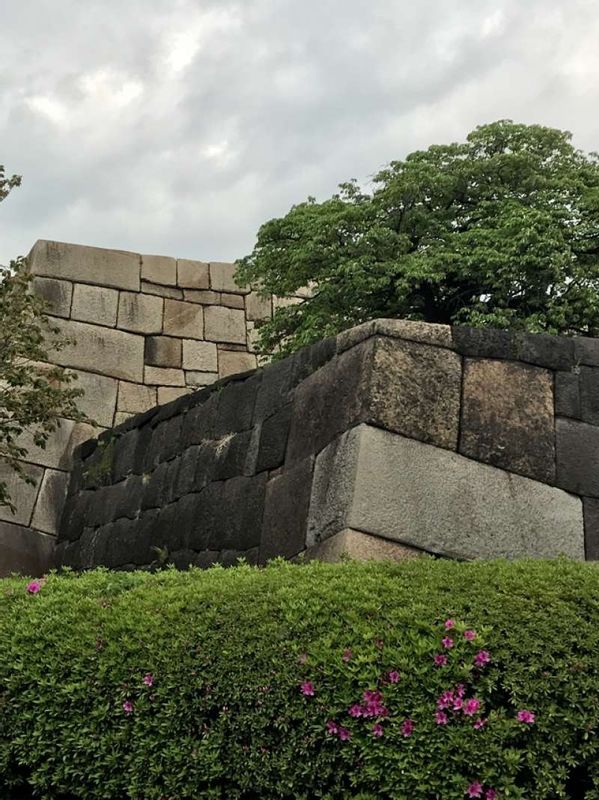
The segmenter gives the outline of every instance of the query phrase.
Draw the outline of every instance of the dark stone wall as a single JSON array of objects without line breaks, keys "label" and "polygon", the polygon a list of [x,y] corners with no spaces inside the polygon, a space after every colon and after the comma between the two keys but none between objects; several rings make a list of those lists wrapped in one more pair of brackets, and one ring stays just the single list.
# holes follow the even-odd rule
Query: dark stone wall
[{"label": "dark stone wall", "polygon": [[587,558],[599,557],[599,375],[599,341],[459,328],[378,319],[316,344],[259,371],[237,375],[139,415],[78,448],[56,552],[57,564],[84,570],[100,564],[119,569],[159,566],[168,562],[183,568],[189,565],[232,564],[241,556],[251,563],[262,563],[275,556],[293,557],[305,549],[315,458],[325,447],[350,428],[365,423],[430,444],[567,491],[583,498]]}]

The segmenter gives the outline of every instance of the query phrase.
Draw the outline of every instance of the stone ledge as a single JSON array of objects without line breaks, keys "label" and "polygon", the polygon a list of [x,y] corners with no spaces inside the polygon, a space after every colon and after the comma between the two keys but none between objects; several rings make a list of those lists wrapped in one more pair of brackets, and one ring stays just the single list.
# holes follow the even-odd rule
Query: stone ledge
[{"label": "stone ledge", "polygon": [[318,560],[326,562],[336,563],[347,559],[366,561],[400,561],[426,556],[424,552],[401,544],[350,528],[346,528],[327,539],[306,549],[297,560],[302,561]]}]

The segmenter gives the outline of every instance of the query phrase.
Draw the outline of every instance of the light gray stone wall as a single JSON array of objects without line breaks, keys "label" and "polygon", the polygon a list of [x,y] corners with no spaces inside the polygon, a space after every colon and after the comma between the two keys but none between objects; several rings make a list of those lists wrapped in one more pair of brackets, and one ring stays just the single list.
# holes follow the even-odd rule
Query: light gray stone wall
[{"label": "light gray stone wall", "polygon": [[[96,428],[64,419],[44,450],[34,447],[26,435],[23,442],[28,449],[26,471],[36,483],[32,486],[8,475],[17,508],[16,516],[6,507],[0,511],[0,576],[20,567],[27,569],[51,552],[45,537],[55,537],[65,495],[72,451],[77,444],[139,413],[230,375],[257,367],[255,348],[256,325],[272,316],[273,302],[235,283],[235,264],[188,260],[42,240],[36,243],[28,256],[35,291],[46,300],[51,320],[73,343],[50,355],[52,361],[76,371],[84,395],[79,402],[81,409],[98,424]],[[37,534],[41,543],[37,560],[19,551],[19,540],[28,553]]]}]

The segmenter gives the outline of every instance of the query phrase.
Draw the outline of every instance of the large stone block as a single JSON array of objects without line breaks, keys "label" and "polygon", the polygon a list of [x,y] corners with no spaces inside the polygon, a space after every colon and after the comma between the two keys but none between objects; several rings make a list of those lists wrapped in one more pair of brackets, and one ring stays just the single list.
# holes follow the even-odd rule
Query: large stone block
[{"label": "large stone block", "polygon": [[579,419],[581,412],[580,394],[579,385],[579,374],[575,372],[557,372],[555,375],[555,412],[556,416],[569,417]]},{"label": "large stone block", "polygon": [[568,419],[558,418],[556,422],[556,481],[559,486],[580,495],[599,497],[599,428],[589,424]]},{"label": "large stone block", "polygon": [[157,284],[172,286],[177,286],[177,264],[175,259],[170,257],[151,255],[141,255],[141,276],[142,280]]},{"label": "large stone block", "polygon": [[55,543],[55,537],[7,522],[0,522],[0,578],[16,573],[33,577],[39,577],[48,572],[53,565],[53,555]]},{"label": "large stone block", "polygon": [[183,340],[183,368],[186,370],[217,373],[218,369],[217,345],[211,342],[187,340]]},{"label": "large stone block", "polygon": [[218,373],[208,372],[186,371],[185,376],[186,383],[189,387],[198,388],[208,386],[216,382],[219,378]]},{"label": "large stone block", "polygon": [[210,282],[209,267],[208,263],[184,259],[178,259],[177,264],[177,282],[179,286],[185,289],[196,290],[208,290],[210,287]]},{"label": "large stone block", "polygon": [[50,350],[50,357],[58,364],[81,370],[98,373],[135,382],[143,382],[143,365],[144,343],[143,337],[119,330],[101,327],[70,320],[57,320],[57,324],[63,335],[71,339],[71,343],[60,350]]},{"label": "large stone block", "polygon": [[172,387],[158,387],[158,404],[163,405],[171,402],[185,395],[190,393],[191,389],[186,387]]},{"label": "large stone block", "polygon": [[246,307],[247,319],[253,321],[257,321],[269,319],[272,315],[272,300],[269,296],[265,298],[255,292],[252,292],[245,297]]},{"label": "large stone block", "polygon": [[459,450],[463,455],[542,481],[552,483],[555,479],[554,417],[553,374],[547,370],[532,366],[497,360],[470,360],[465,361],[461,430]]},{"label": "large stone block", "polygon": [[256,369],[256,356],[250,353],[239,351],[232,351],[219,349],[218,353],[219,375],[222,378]]},{"label": "large stone block", "polygon": [[599,425],[599,368],[593,367],[583,366],[579,368],[580,418],[585,422],[595,425]]},{"label": "large stone block", "polygon": [[144,372],[144,380],[146,384],[162,386],[185,386],[185,376],[183,370],[172,368],[165,368],[146,366]]},{"label": "large stone block", "polygon": [[209,306],[204,309],[205,331],[205,339],[210,341],[228,343],[246,344],[246,332],[245,313],[240,310],[226,308],[218,306]]},{"label": "large stone block", "polygon": [[200,340],[204,338],[204,324],[203,311],[202,307],[196,304],[183,301],[173,300],[165,300],[164,319],[164,333],[168,335],[191,339],[198,339]]},{"label": "large stone block", "polygon": [[140,258],[139,254],[124,251],[98,248],[52,241],[38,240],[29,255],[29,263],[32,274],[48,277],[57,278],[133,291],[140,291]]},{"label": "large stone block", "polygon": [[583,498],[585,533],[585,547],[586,559],[590,561],[599,561],[599,500],[591,498]]},{"label": "large stone block", "polygon": [[67,491],[69,476],[67,472],[47,469],[44,475],[34,509],[31,525],[33,528],[49,534],[56,535],[58,531]]},{"label": "large stone block", "polygon": [[49,315],[66,318],[69,318],[70,314],[73,289],[73,284],[67,281],[55,279],[39,277],[35,277],[32,282],[33,287],[35,294],[43,299],[46,304],[46,311]]},{"label": "large stone block", "polygon": [[17,475],[6,461],[0,459],[0,481],[6,483],[7,491],[16,510],[14,515],[8,506],[0,506],[0,520],[5,520],[18,525],[29,525],[37,496],[39,491],[44,471],[42,467],[29,464],[22,464],[24,473],[33,483],[29,483]]},{"label": "large stone block", "polygon": [[141,292],[159,297],[171,299],[183,299],[183,290],[177,287],[171,286],[165,286],[141,280]]},{"label": "large stone block", "polygon": [[118,327],[131,332],[147,334],[158,334],[162,332],[163,298],[147,294],[121,292],[118,315]]},{"label": "large stone block", "polygon": [[313,458],[307,458],[277,476],[271,479],[267,486],[262,535],[260,546],[260,559],[261,563],[278,556],[289,557],[296,556],[305,549],[307,524],[312,478]]},{"label": "large stone block", "polygon": [[428,344],[449,349],[453,348],[452,330],[450,326],[446,325],[399,319],[378,319],[373,322],[374,333],[393,338],[397,338],[422,344]]},{"label": "large stone block", "polygon": [[57,429],[50,433],[45,448],[37,446],[34,441],[32,432],[28,430],[18,437],[17,442],[18,446],[25,448],[27,452],[25,458],[28,462],[45,467],[64,469],[70,469],[72,451],[71,438],[76,424],[71,420],[61,419]]},{"label": "large stone block", "polygon": [[222,485],[221,503],[215,515],[210,537],[208,549],[218,550],[229,549],[244,551],[260,545],[266,486],[266,474],[251,477],[238,476],[226,481],[222,484],[211,484],[208,489],[212,486]]},{"label": "large stone block", "polygon": [[145,363],[151,366],[180,368],[182,364],[182,344],[180,339],[166,336],[153,336],[146,338],[145,347]]},{"label": "large stone block", "polygon": [[214,262],[210,262],[211,289],[215,291],[246,294],[250,291],[248,286],[240,286],[236,283],[235,278],[236,267],[234,263]]},{"label": "large stone block", "polygon": [[441,555],[462,558],[528,557],[549,558],[563,555],[576,559],[584,559],[584,536],[581,500],[559,489],[466,458],[457,454],[365,425],[360,425],[344,435],[317,459],[309,518],[309,543],[315,543],[348,527]]},{"label": "large stone block", "polygon": [[276,469],[282,465],[285,459],[285,454],[291,422],[291,404],[284,406],[263,422],[261,426],[256,468],[257,472]]},{"label": "large stone block", "polygon": [[348,528],[309,548],[301,555],[304,561],[316,560],[333,563],[338,563],[348,558],[357,561],[402,561],[423,556],[423,552],[385,539]]},{"label": "large stone block", "polygon": [[115,415],[118,386],[118,380],[91,372],[78,372],[78,379],[74,385],[85,393],[77,400],[78,409],[99,425],[107,428],[112,426]]},{"label": "large stone block", "polygon": [[75,284],[73,294],[71,317],[76,320],[112,327],[116,326],[119,298],[119,292],[114,289],[83,284]]},{"label": "large stone block", "polygon": [[141,413],[156,405],[157,399],[156,388],[152,386],[148,386],[120,381],[118,392],[118,410],[122,412],[127,412],[131,414]]}]

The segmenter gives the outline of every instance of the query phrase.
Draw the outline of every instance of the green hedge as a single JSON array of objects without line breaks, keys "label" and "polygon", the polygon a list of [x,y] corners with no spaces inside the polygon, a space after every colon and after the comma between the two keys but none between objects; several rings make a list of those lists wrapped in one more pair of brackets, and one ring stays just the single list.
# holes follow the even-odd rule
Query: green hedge
[{"label": "green hedge", "polygon": [[406,798],[599,798],[599,572],[597,565],[566,562],[460,563],[428,559],[397,564],[292,565],[278,562],[263,570],[247,567],[153,574],[98,572],[50,577],[40,587],[15,578],[0,581],[0,797],[89,798],[152,800],[327,798],[393,799]]}]

